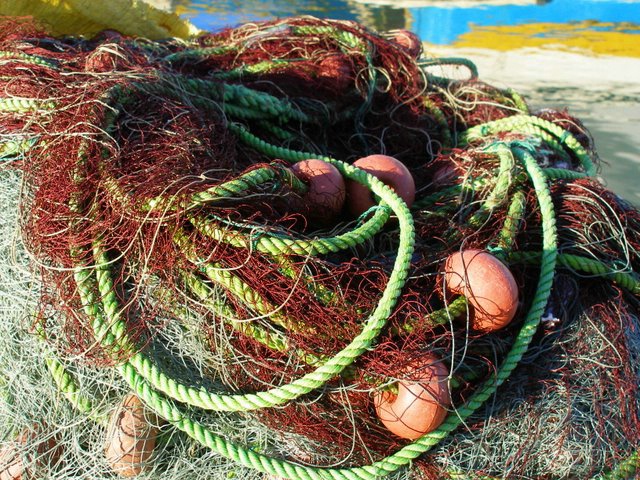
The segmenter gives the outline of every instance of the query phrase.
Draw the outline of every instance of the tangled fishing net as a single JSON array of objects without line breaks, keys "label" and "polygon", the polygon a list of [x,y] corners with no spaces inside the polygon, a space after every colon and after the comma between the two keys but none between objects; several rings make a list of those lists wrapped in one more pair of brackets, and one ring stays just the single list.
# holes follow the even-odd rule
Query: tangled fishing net
[{"label": "tangled fishing net", "polygon": [[[221,478],[365,479],[378,478],[629,478],[635,474],[640,436],[638,381],[640,338],[638,317],[640,212],[598,183],[594,143],[581,123],[563,110],[532,111],[519,94],[483,83],[469,60],[428,56],[408,32],[375,33],[355,23],[302,17],[241,26],[189,40],[151,41],[105,32],[92,39],[48,37],[29,21],[4,19],[0,41],[0,185],[3,209],[0,362],[2,437],[0,478]],[[393,169],[409,172],[415,191],[406,192],[360,162],[376,154],[397,159]],[[409,395],[409,406],[426,404],[435,414],[415,428],[393,402]],[[478,289],[493,285],[516,293],[509,306],[491,310],[503,300],[478,303]],[[333,176],[331,193],[318,189],[310,158]],[[472,279],[474,259],[489,259],[493,266]],[[502,284],[491,276],[498,271],[507,276]],[[493,326],[504,309],[510,316]],[[452,257],[464,266],[455,272]]]}]

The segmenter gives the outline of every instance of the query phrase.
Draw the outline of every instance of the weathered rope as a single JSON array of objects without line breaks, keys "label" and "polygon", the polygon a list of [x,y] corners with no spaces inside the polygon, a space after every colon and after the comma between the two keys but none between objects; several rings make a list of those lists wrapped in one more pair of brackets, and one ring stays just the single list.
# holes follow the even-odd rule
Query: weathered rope
[{"label": "weathered rope", "polygon": [[515,115],[475,126],[462,133],[458,139],[458,145],[464,145],[477,140],[487,141],[487,137],[502,132],[516,132],[528,134],[539,137],[553,145],[561,145],[573,153],[578,159],[585,173],[589,176],[595,175],[596,168],[586,150],[570,132],[551,122],[538,117],[526,115]]},{"label": "weathered rope", "polygon": [[406,465],[418,456],[428,450],[446,436],[486,401],[507,378],[519,362],[534,334],[549,296],[554,275],[557,252],[556,242],[555,221],[552,203],[544,175],[529,152],[518,146],[514,148],[514,153],[525,165],[537,192],[543,218],[543,247],[541,272],[537,291],[523,326],[494,380],[487,383],[472,396],[469,402],[448,417],[439,429],[426,435],[387,458],[367,466],[344,469],[321,469],[301,466],[277,459],[268,457],[232,444],[208,431],[201,425],[187,418],[184,412],[164,398],[146,382],[142,382],[135,370],[128,362],[120,367],[122,373],[135,391],[159,414],[197,440],[215,451],[240,463],[262,471],[295,479],[318,479],[322,478],[341,479],[371,479],[388,474]]},{"label": "weathered rope", "polygon": [[[159,196],[134,207],[144,214],[169,211],[186,213],[184,219],[202,235],[235,247],[255,250],[280,260],[281,273],[287,274],[287,255],[315,256],[342,251],[365,243],[380,233],[392,214],[397,217],[399,230],[398,251],[390,277],[373,313],[363,321],[362,331],[341,351],[329,358],[300,350],[293,351],[285,333],[250,322],[236,320],[233,309],[215,296],[213,282],[284,330],[296,331],[296,320],[274,312],[276,308],[239,277],[202,258],[186,233],[178,229],[172,239],[186,259],[199,266],[202,277],[185,271],[177,272],[190,293],[231,327],[274,351],[291,353],[316,369],[288,384],[249,394],[218,393],[184,384],[164,371],[160,365],[130,338],[111,267],[114,261],[98,237],[90,250],[72,246],[71,254],[77,264],[73,272],[84,313],[89,318],[96,338],[113,357],[117,369],[129,386],[158,414],[203,445],[243,465],[275,475],[296,479],[370,480],[384,476],[405,467],[450,434],[485,403],[509,377],[528,348],[547,303],[557,266],[608,279],[640,296],[640,281],[634,273],[622,272],[598,260],[558,252],[555,214],[548,183],[552,179],[573,179],[595,174],[595,167],[589,155],[572,134],[553,123],[528,114],[526,102],[513,91],[506,91],[522,114],[470,128],[454,142],[442,111],[433,103],[426,106],[440,127],[445,148],[483,141],[483,150],[495,154],[501,163],[492,179],[478,179],[492,188],[468,221],[468,226],[480,226],[499,207],[509,205],[502,229],[486,248],[510,263],[540,264],[537,288],[520,330],[496,374],[475,391],[468,401],[450,414],[440,428],[373,464],[350,468],[326,468],[305,466],[271,457],[233,443],[216,434],[193,418],[190,407],[221,411],[245,411],[278,406],[320,388],[339,375],[349,376],[354,360],[374,346],[400,296],[410,268],[414,242],[413,217],[406,204],[390,188],[364,171],[328,156],[276,146],[259,138],[237,120],[255,122],[278,138],[293,138],[285,123],[321,124],[330,118],[301,111],[294,103],[244,86],[163,74],[113,87],[99,99],[108,107],[102,122],[105,132],[112,132],[116,120],[135,93],[163,94],[178,100],[185,98],[207,111],[222,112],[230,123],[224,125],[248,146],[269,157],[294,163],[309,158],[320,158],[336,166],[344,177],[367,186],[381,201],[352,230],[326,238],[295,238],[285,231],[266,231],[197,212],[201,206],[213,206],[270,182],[282,182],[298,193],[307,187],[282,165],[255,169],[232,180],[200,192],[171,198]],[[526,199],[521,189],[523,177],[533,184],[542,217],[542,252],[513,251],[525,215]],[[77,382],[61,361],[48,353],[44,360],[57,386],[76,409],[91,416],[95,405],[81,393]],[[345,53],[369,54],[371,46],[353,33],[328,26],[296,26],[290,30],[296,35],[332,35]],[[444,309],[418,319],[409,319],[395,334],[409,333],[423,322],[432,325],[449,321],[467,310],[466,300],[459,296]],[[541,139],[562,159],[577,158],[582,171],[540,167],[534,153]],[[32,99],[0,98],[0,111],[16,114],[55,109],[53,102]],[[456,198],[471,185],[455,186],[417,200],[413,212]],[[186,50],[163,57],[166,63],[235,51],[234,46]],[[71,211],[82,218],[69,226],[72,231],[99,217],[93,205],[81,205],[78,191],[71,198]],[[219,80],[279,68],[279,62],[261,62],[254,65],[211,75]],[[0,158],[19,158],[34,144],[20,139],[7,141],[0,146]],[[637,452],[601,478],[628,478],[638,470]],[[101,171],[101,188],[128,208],[128,197],[106,171]],[[57,62],[0,51],[0,61],[19,61],[59,69]],[[80,146],[74,179],[79,186],[85,177],[87,140]],[[465,65],[476,79],[476,67],[465,59],[437,59],[421,65]],[[369,60],[367,95],[361,114],[373,97],[378,74]],[[494,137],[505,132],[524,134],[525,140],[506,142]],[[318,298],[329,299],[332,291],[317,290]],[[434,82],[450,80],[428,75]],[[471,474],[472,478],[493,478]]]}]

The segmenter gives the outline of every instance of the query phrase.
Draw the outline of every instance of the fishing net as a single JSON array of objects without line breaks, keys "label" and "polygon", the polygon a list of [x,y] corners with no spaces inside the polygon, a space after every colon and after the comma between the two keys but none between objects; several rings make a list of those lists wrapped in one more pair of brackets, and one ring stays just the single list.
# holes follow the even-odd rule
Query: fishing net
[{"label": "fishing net", "polygon": [[[138,475],[142,478],[293,478],[297,479],[442,478],[627,478],[634,475],[640,438],[638,411],[640,212],[598,183],[596,149],[584,126],[564,110],[531,111],[520,94],[483,83],[467,59],[432,57],[406,32],[375,33],[356,23],[303,17],[249,24],[188,40],[151,41],[107,31],[91,39],[49,37],[27,20],[4,19],[0,41],[1,194],[4,213],[1,240],[2,310],[0,360],[3,478],[109,478]],[[510,274],[516,294],[512,320],[493,332],[473,322],[491,309],[475,302],[473,290],[456,291],[448,286],[448,257],[460,252],[490,258]],[[382,402],[420,385],[443,414],[430,429],[403,437],[387,429]],[[298,174],[295,165],[317,158],[346,183],[346,204],[356,201],[355,184],[365,186],[372,206],[357,212],[341,203],[345,191],[334,191],[327,204],[316,200],[312,177]],[[406,199],[358,162],[376,153],[394,157],[411,173],[416,199]],[[109,456],[115,441],[136,444],[123,465]],[[125,418],[134,418],[137,431],[113,435]],[[435,379],[424,374],[435,366],[447,373]],[[471,283],[471,264],[456,275]],[[486,272],[480,283],[495,282]]]}]

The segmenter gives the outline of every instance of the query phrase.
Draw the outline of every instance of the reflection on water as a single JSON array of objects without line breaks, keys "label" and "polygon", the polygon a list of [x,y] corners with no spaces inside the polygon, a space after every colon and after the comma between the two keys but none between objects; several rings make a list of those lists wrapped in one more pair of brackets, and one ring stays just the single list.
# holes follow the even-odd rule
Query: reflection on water
[{"label": "reflection on water", "polygon": [[609,187],[636,205],[640,205],[640,187],[635,177],[640,170],[640,39],[640,2],[627,0],[402,0],[275,0],[259,1],[227,0],[206,2],[202,0],[172,0],[171,8],[203,29],[214,30],[246,22],[295,15],[308,15],[358,21],[379,31],[407,28],[415,32],[426,42],[425,47],[433,55],[465,56],[478,64],[481,78],[490,83],[514,87],[526,97],[534,108],[544,107],[567,108],[582,120],[592,132],[601,158],[604,162],[603,175]]}]

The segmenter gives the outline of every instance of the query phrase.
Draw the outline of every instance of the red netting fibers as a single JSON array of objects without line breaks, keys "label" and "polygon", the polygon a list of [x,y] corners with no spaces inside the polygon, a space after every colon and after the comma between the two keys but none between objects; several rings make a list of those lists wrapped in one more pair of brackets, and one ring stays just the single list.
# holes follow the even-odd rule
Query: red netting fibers
[{"label": "red netting fibers", "polygon": [[[470,61],[429,57],[404,36],[377,33],[355,23],[303,17],[249,24],[183,41],[153,42],[106,31],[94,38],[50,38],[26,20],[4,20],[0,41],[0,174],[21,176],[25,185],[19,192],[20,231],[30,278],[39,295],[28,323],[45,362],[23,355],[21,361],[49,369],[49,396],[68,396],[67,417],[52,418],[1,451],[3,462],[18,445],[25,451],[49,424],[62,425],[54,437],[68,458],[32,447],[33,463],[19,467],[55,478],[109,478],[131,472],[155,478],[226,478],[235,471],[251,479],[263,474],[297,479],[450,478],[579,478],[634,475],[640,436],[638,381],[640,266],[640,212],[598,183],[596,146],[584,126],[567,112],[548,109],[532,112],[521,95],[483,83]],[[110,415],[131,416],[151,439],[120,432],[120,442],[134,445],[122,457],[127,467],[104,458],[98,443],[121,423],[102,421]],[[127,405],[113,406],[130,390],[141,398],[146,414],[128,414]],[[450,64],[470,70],[468,80],[443,77],[439,67]],[[319,159],[323,168],[302,170],[300,161]],[[359,161],[373,155],[388,162],[378,167]],[[363,201],[372,208],[354,214]],[[1,468],[18,468],[9,458]]]}]

